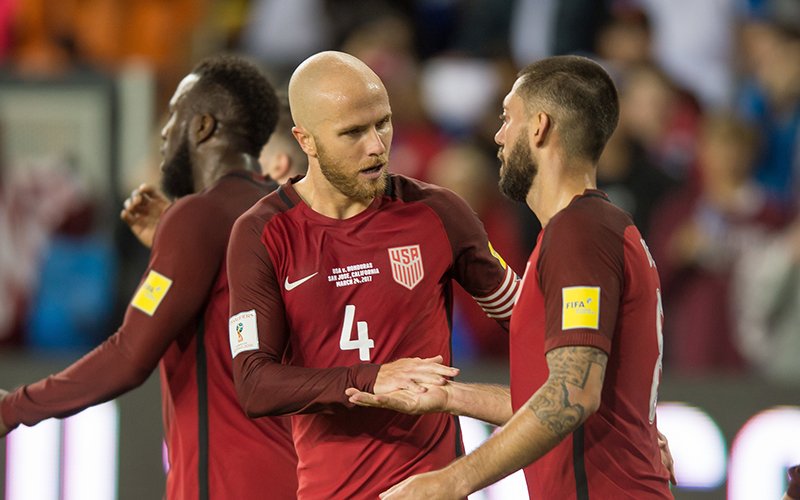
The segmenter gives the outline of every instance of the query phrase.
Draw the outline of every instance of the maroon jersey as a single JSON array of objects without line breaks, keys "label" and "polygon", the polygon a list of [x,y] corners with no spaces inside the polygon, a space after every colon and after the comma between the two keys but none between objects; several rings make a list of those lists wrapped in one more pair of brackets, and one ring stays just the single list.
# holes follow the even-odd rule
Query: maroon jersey
[{"label": "maroon jersey", "polygon": [[206,191],[180,199],[164,213],[156,232],[148,269],[117,333],[67,369],[39,382],[19,388],[2,401],[2,416],[7,426],[32,425],[50,417],[64,417],[117,396],[141,384],[159,364],[162,385],[163,415],[170,467],[167,479],[167,499],[218,498],[260,498],[268,490],[271,498],[294,498],[296,487],[296,462],[288,422],[278,418],[251,420],[240,409],[233,386],[227,332],[228,290],[224,259],[229,233],[236,218],[275,186],[245,172],[229,174]]},{"label": "maroon jersey", "polygon": [[660,461],[655,416],[656,395],[661,371],[661,331],[663,318],[657,270],[643,239],[627,214],[612,205],[601,191],[587,190],[554,216],[541,234],[528,263],[519,297],[511,321],[511,383],[512,405],[516,412],[549,377],[544,353],[563,346],[592,346],[609,354],[600,408],[585,423],[542,458],[524,469],[531,498],[583,499],[588,498],[671,498],[668,486],[668,472]]},{"label": "maroon jersey", "polygon": [[292,414],[293,436],[298,455],[299,498],[371,498],[410,475],[441,468],[456,458],[462,448],[456,418],[445,414],[411,416],[384,410],[355,407],[348,403],[344,390],[351,386],[370,392],[380,365],[400,358],[444,356],[444,364],[450,364],[450,330],[453,277],[497,320],[508,321],[519,280],[490,246],[482,225],[463,200],[446,190],[393,174],[383,196],[378,196],[364,212],[345,220],[330,219],[314,211],[301,200],[292,186],[287,184],[258,203],[235,224],[228,252],[228,270],[231,287],[231,346],[234,357],[234,372],[239,396],[250,415]]}]

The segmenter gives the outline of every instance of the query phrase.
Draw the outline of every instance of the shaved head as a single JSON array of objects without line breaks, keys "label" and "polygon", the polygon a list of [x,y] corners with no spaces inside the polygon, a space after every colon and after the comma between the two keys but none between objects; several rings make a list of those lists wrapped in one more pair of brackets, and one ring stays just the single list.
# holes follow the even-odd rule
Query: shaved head
[{"label": "shaved head", "polygon": [[293,120],[296,126],[304,128],[312,134],[316,134],[316,130],[321,122],[336,118],[343,106],[356,107],[368,106],[374,101],[382,99],[388,101],[388,95],[384,86],[379,77],[363,62],[349,54],[333,51],[327,51],[313,55],[300,64],[291,77],[288,90],[290,107]]}]

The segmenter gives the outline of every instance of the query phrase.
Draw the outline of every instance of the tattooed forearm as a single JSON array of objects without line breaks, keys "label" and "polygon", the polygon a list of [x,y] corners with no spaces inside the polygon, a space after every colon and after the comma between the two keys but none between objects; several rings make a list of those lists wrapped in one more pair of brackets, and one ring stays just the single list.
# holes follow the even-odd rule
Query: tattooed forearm
[{"label": "tattooed forearm", "polygon": [[552,384],[548,381],[527,404],[528,408],[533,411],[536,415],[556,437],[562,438],[571,432],[584,420],[585,410],[581,404],[570,404],[566,384]]},{"label": "tattooed forearm", "polygon": [[582,423],[589,414],[587,410],[585,389],[599,392],[588,396],[596,396],[598,401],[607,362],[607,354],[593,347],[578,346],[554,349],[547,354],[547,361],[550,373],[548,380],[536,393],[527,404],[527,408],[534,412],[553,434],[560,439],[570,433]]}]

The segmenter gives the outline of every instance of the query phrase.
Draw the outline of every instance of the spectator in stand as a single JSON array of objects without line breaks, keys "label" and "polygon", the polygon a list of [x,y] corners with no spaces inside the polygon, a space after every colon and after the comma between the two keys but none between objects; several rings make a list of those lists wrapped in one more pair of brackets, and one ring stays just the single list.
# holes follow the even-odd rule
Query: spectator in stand
[{"label": "spectator in stand", "polygon": [[742,371],[746,366],[735,345],[733,320],[730,299],[730,282],[732,269],[743,248],[762,244],[765,233],[782,225],[786,219],[784,213],[751,179],[750,174],[757,143],[754,131],[732,116],[715,114],[704,122],[699,142],[698,169],[701,179],[699,190],[691,185],[665,200],[656,210],[650,234],[651,246],[661,274],[665,314],[670,319],[665,324],[665,366],[682,373],[697,374],[719,371]]},{"label": "spectator in stand", "polygon": [[692,96],[678,89],[665,73],[652,63],[643,63],[629,68],[620,78],[620,119],[630,137],[643,149],[649,160],[662,169],[669,175],[678,180],[690,179],[692,175],[691,168],[695,158],[697,129],[700,115],[700,110]]},{"label": "spectator in stand", "polygon": [[745,57],[745,81],[738,100],[739,114],[759,128],[763,135],[763,141],[756,159],[755,178],[767,191],[779,197],[784,203],[795,204],[800,193],[800,3],[795,0],[771,0],[766,3],[766,17],[747,20],[743,26],[742,53]]},{"label": "spectator in stand", "polygon": [[735,268],[733,293],[736,331],[738,345],[743,356],[763,375],[770,380],[786,384],[796,384],[800,377],[800,335],[797,330],[800,323],[800,217],[797,217],[787,230],[766,240],[763,244],[746,247]]},{"label": "spectator in stand", "polygon": [[[497,191],[486,187],[497,183],[497,170],[494,158],[489,156],[481,149],[473,145],[462,144],[449,147],[432,159],[429,178],[432,183],[452,190],[466,201],[477,215],[492,238],[492,244],[505,259],[512,269],[523,269],[526,261],[520,236],[520,228],[516,219],[508,215],[514,212],[514,205]],[[460,287],[454,287],[454,314],[464,321],[460,324],[454,321],[454,350],[455,364],[463,363],[464,359],[459,354],[475,354],[481,359],[508,360],[508,336],[498,324],[487,316],[466,291]]]}]

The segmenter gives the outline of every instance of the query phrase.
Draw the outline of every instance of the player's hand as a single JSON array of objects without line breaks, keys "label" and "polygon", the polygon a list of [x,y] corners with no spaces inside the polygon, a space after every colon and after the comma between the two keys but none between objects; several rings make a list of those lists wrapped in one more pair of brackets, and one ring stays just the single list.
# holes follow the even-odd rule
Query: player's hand
[{"label": "player's hand", "polygon": [[449,394],[448,390],[449,384],[441,386],[437,385],[421,384],[426,390],[422,392],[406,390],[399,390],[377,395],[360,391],[355,388],[349,388],[345,392],[350,402],[360,406],[388,409],[403,413],[414,415],[441,412],[447,412]]},{"label": "player's hand", "polygon": [[388,393],[400,390],[406,390],[418,392],[425,392],[425,387],[420,384],[443,385],[447,383],[447,377],[455,377],[460,371],[456,368],[442,365],[443,357],[439,355],[432,358],[421,359],[417,358],[404,358],[390,363],[384,364],[379,369],[373,389],[375,395]]},{"label": "player's hand", "polygon": [[148,248],[152,247],[155,232],[159,219],[171,202],[152,186],[147,184],[143,184],[133,190],[129,198],[125,200],[123,209],[120,214],[121,219],[127,223],[140,242]]},{"label": "player's hand", "polygon": [[658,444],[662,462],[667,469],[670,475],[670,481],[673,485],[677,485],[674,470],[674,461],[670,451],[667,438],[659,431],[657,431],[658,435]]},{"label": "player's hand", "polygon": [[466,494],[458,494],[458,485],[445,471],[441,470],[421,474],[413,476],[396,485],[379,495],[379,499],[388,500],[417,499],[436,500],[458,500],[466,497]]},{"label": "player's hand", "polygon": [[[2,438],[8,434],[9,430],[2,418],[2,416],[0,416],[0,438]],[[3,400],[8,394],[8,392],[2,389],[0,389],[0,402],[1,404]]]}]

